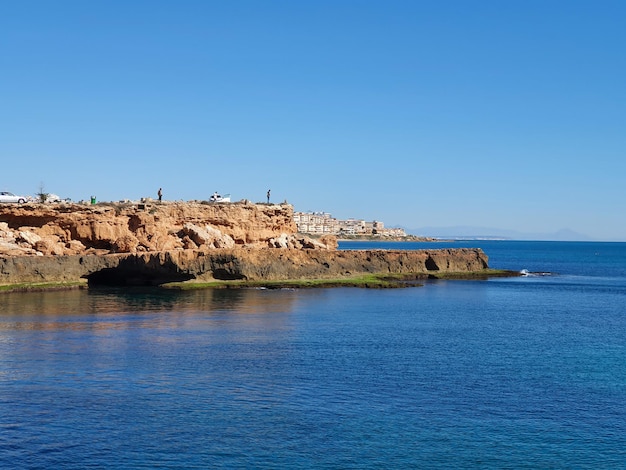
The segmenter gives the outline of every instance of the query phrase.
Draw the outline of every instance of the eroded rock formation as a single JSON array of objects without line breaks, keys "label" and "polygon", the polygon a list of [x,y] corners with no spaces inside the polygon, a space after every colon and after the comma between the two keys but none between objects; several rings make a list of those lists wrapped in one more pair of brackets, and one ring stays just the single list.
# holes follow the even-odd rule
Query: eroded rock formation
[{"label": "eroded rock formation", "polygon": [[426,273],[475,272],[488,269],[487,256],[479,249],[397,251],[338,251],[335,237],[313,239],[296,233],[292,205],[276,205],[243,203],[229,204],[171,203],[162,204],[40,205],[0,206],[0,284],[73,282],[85,277],[94,283],[125,284],[161,284],[165,282],[192,280],[232,280],[269,281],[291,279],[328,279],[346,277],[367,273],[414,274]]},{"label": "eroded rock formation", "polygon": [[487,268],[487,257],[480,249],[458,249],[403,251],[360,251],[298,250],[294,249],[276,250],[234,247],[230,249],[204,250],[179,250],[159,252],[128,254],[95,255],[0,257],[0,283],[22,283],[67,282],[87,278],[95,283],[116,284],[157,284],[195,279],[202,280],[232,280],[267,281],[291,279],[327,279],[347,277],[367,273],[411,274],[478,272]]},{"label": "eroded rock formation", "polygon": [[192,249],[231,248],[235,246],[244,246],[258,248],[303,248],[334,249],[337,242],[330,239],[318,241],[296,233],[296,227],[293,221],[293,207],[287,204],[276,205],[247,203],[219,204],[188,203],[140,204],[100,204],[92,206],[73,204],[54,204],[0,205],[0,255],[18,256],[23,255],[56,255],[130,253]]}]

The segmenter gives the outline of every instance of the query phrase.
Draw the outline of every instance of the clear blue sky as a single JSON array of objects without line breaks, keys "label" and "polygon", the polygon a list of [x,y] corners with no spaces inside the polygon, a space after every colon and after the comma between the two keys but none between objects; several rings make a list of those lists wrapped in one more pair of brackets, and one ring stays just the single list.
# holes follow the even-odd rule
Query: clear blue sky
[{"label": "clear blue sky", "polygon": [[626,2],[605,0],[409,1],[157,1],[0,1],[0,189],[34,195],[42,182],[46,190],[77,201],[95,194],[100,201],[154,197],[160,186],[169,200],[207,199],[212,192],[231,193],[234,200],[262,201],[270,187],[274,203],[287,200],[298,210],[327,211],[340,218],[356,217],[409,227],[470,225],[533,232],[552,232],[566,227],[598,239],[626,240]]}]

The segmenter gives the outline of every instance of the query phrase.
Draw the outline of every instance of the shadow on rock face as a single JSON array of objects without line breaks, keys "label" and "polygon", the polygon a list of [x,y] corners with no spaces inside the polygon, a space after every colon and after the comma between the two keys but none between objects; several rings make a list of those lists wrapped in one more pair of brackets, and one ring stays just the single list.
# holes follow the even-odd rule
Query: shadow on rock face
[{"label": "shadow on rock face", "polygon": [[213,278],[220,280],[243,280],[247,277],[241,274],[235,273],[228,270],[219,268],[213,271]]},{"label": "shadow on rock face", "polygon": [[194,278],[195,276],[183,273],[168,273],[145,270],[126,270],[119,268],[107,268],[93,273],[87,276],[89,286],[155,286],[170,282],[177,282],[186,281]]},{"label": "shadow on rock face", "polygon": [[439,269],[439,267],[436,262],[433,258],[429,256],[426,260],[425,262],[425,266],[428,271],[438,271]]}]

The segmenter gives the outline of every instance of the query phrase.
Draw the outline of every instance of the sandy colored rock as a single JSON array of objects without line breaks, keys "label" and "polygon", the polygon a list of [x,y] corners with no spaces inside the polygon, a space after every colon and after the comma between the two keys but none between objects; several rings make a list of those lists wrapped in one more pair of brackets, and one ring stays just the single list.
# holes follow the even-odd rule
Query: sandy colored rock
[{"label": "sandy colored rock", "polygon": [[137,238],[131,234],[127,234],[119,238],[114,242],[112,247],[112,251],[119,253],[132,253],[136,252],[139,242]]},{"label": "sandy colored rock", "polygon": [[77,254],[82,253],[85,251],[85,247],[80,241],[76,240],[69,240],[71,241],[67,242],[65,246],[67,255],[73,255]]},{"label": "sandy colored rock", "polygon": [[18,240],[25,242],[30,245],[34,246],[43,239],[40,236],[35,233],[25,230],[23,230],[18,232]]},{"label": "sandy colored rock", "polygon": [[34,249],[44,255],[62,256],[62,255],[66,254],[65,245],[58,240],[56,241],[51,238],[39,240],[34,246]]},{"label": "sandy colored rock", "polygon": [[235,241],[228,235],[223,234],[219,229],[206,225],[203,228],[191,223],[186,223],[183,227],[183,233],[192,240],[197,247],[222,248],[231,248],[235,246]]},{"label": "sandy colored rock", "polygon": [[191,202],[187,203],[100,204],[93,206],[70,204],[45,204],[0,205],[0,284],[76,281],[87,277],[92,283],[124,282],[131,284],[149,284],[196,279],[244,280],[325,279],[345,277],[368,273],[425,274],[435,272],[476,272],[487,268],[487,256],[479,249],[397,251],[372,250],[368,251],[337,251],[337,238],[328,236],[316,239],[297,233],[293,217],[293,207],[287,204],[274,205],[249,203],[217,204]]},{"label": "sandy colored rock", "polygon": [[[107,250],[108,252],[165,251],[178,249],[193,248],[184,238],[189,237],[197,247],[224,248],[237,246],[268,247],[268,240],[283,234],[296,234],[296,227],[293,221],[293,207],[287,204],[273,205],[245,203],[217,204],[190,202],[158,204],[100,204],[91,206],[75,204],[46,204],[0,205],[0,239],[7,242],[18,237],[20,232],[25,233],[21,240],[33,247],[38,241],[45,240],[51,244],[60,241],[65,244],[76,241],[83,245],[85,252],[91,249]],[[192,237],[184,227],[194,227]],[[80,246],[74,244],[72,250],[76,250]]]}]

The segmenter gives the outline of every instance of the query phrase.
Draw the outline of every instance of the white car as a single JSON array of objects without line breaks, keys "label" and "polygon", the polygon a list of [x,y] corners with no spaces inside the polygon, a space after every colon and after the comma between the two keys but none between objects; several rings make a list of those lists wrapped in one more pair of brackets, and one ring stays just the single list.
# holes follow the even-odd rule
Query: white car
[{"label": "white car", "polygon": [[27,198],[22,196],[18,196],[10,192],[2,191],[0,191],[0,203],[25,203],[27,200]]}]

